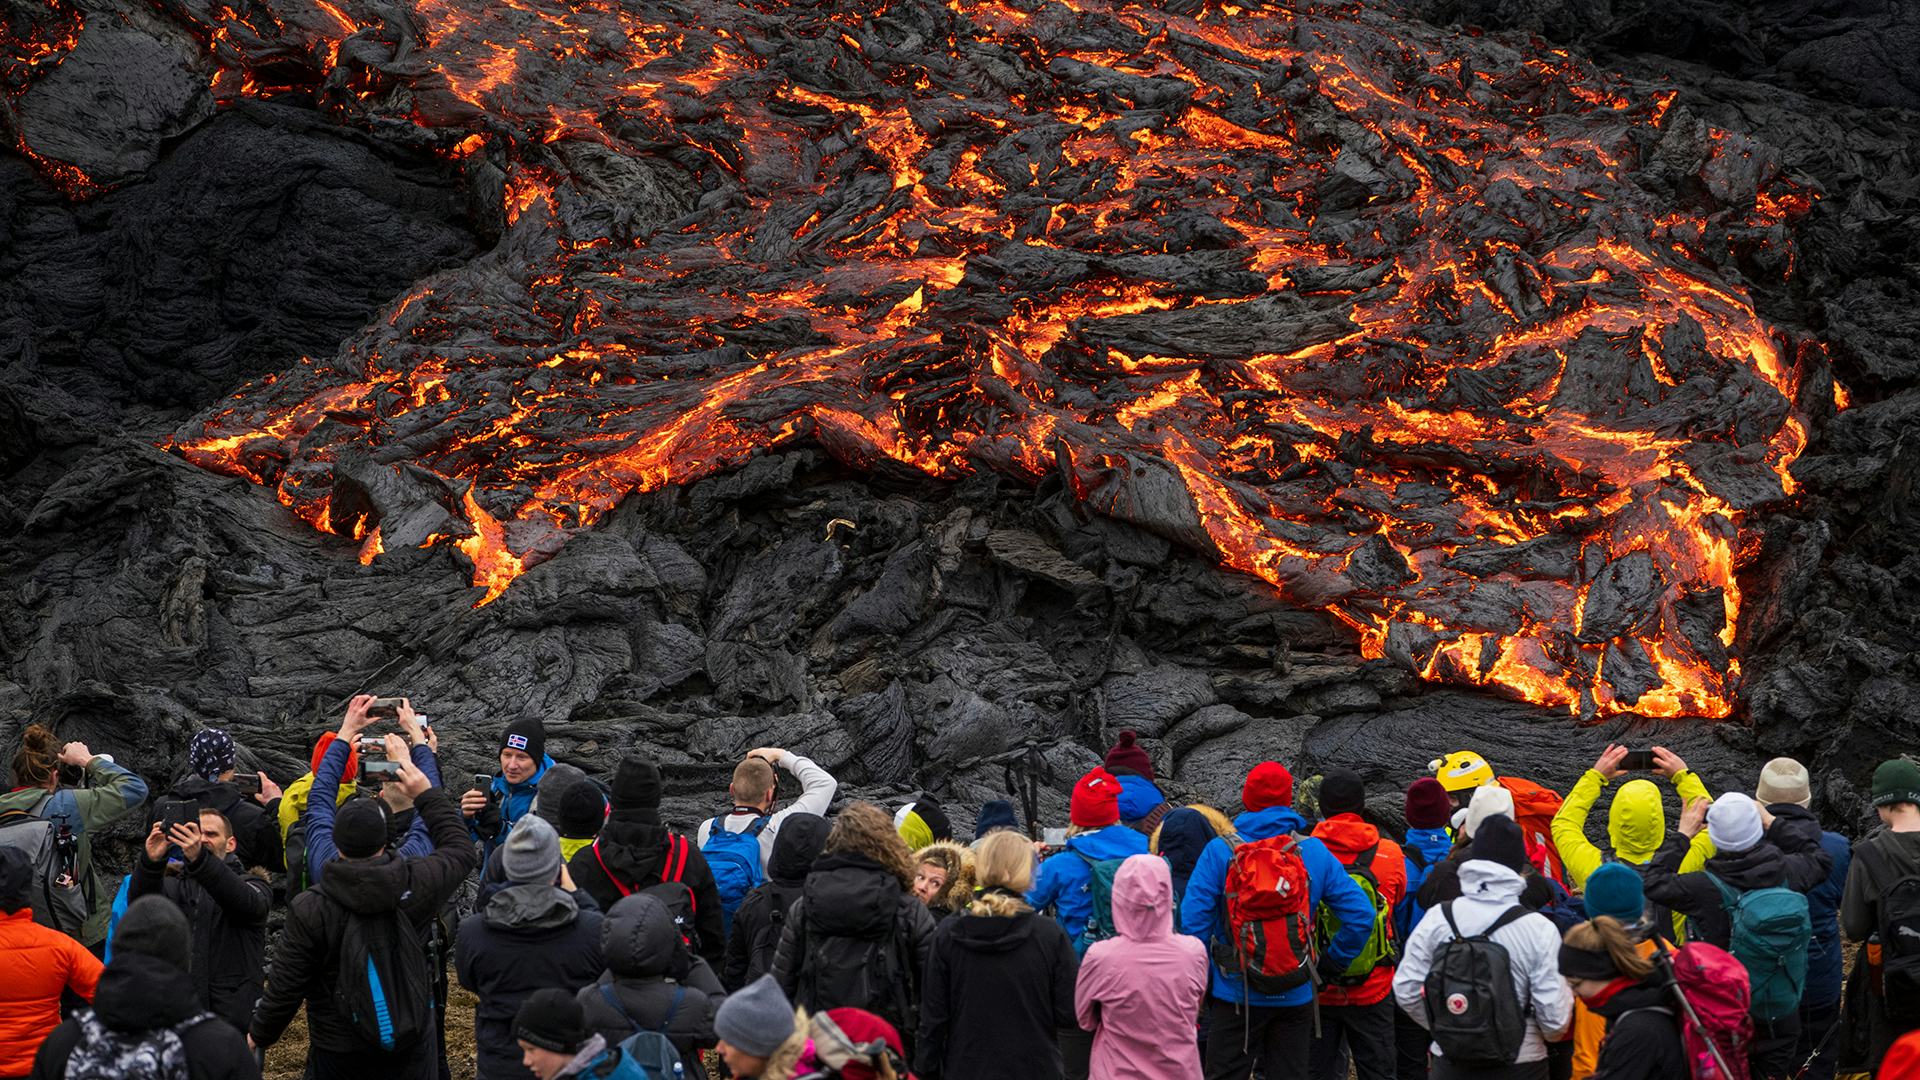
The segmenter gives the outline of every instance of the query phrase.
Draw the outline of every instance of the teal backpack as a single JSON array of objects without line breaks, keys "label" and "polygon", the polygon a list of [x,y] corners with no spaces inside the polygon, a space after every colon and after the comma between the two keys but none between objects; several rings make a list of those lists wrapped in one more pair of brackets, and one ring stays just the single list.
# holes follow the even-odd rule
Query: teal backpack
[{"label": "teal backpack", "polygon": [[1747,969],[1751,986],[1751,1015],[1758,1021],[1774,1021],[1795,1013],[1799,1008],[1805,985],[1812,928],[1806,896],[1782,886],[1742,891],[1733,889],[1715,875],[1707,873],[1720,895],[1731,924],[1730,951]]},{"label": "teal backpack", "polygon": [[1114,937],[1116,933],[1112,917],[1112,891],[1115,875],[1125,862],[1124,858],[1096,860],[1076,850],[1073,853],[1087,863],[1090,871],[1086,889],[1091,894],[1092,912],[1080,936],[1074,943],[1077,955],[1083,957],[1091,944]]}]

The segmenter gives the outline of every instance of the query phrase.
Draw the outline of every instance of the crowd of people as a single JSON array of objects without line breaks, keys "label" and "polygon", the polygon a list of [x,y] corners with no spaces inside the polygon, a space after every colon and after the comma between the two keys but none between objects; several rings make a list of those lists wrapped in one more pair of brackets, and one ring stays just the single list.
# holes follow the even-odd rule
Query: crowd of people
[{"label": "crowd of people", "polygon": [[[262,773],[238,774],[234,740],[215,728],[192,737],[187,774],[160,793],[109,757],[30,727],[0,802],[0,1079],[258,1080],[264,1055],[304,1015],[306,1077],[449,1080],[447,1005],[455,981],[474,995],[474,1067],[479,1080],[801,1078],[969,1080],[1344,1080],[1832,1080],[1838,1073],[1920,1078],[1920,764],[1895,757],[1872,774],[1878,825],[1854,841],[1821,825],[1805,767],[1776,758],[1743,790],[1714,794],[1676,753],[1609,747],[1564,796],[1461,751],[1392,791],[1341,769],[1302,779],[1270,760],[1243,777],[1238,814],[1170,801],[1131,731],[1071,787],[1067,828],[1056,833],[999,800],[979,806],[968,838],[931,794],[894,807],[836,799],[837,780],[808,758],[771,746],[746,753],[712,816],[686,826],[662,819],[662,770],[641,754],[621,759],[604,783],[547,755],[542,723],[521,718],[499,733],[498,768],[454,795],[438,767],[438,736],[406,701],[358,695],[284,792]],[[92,847],[102,827],[144,809],[150,819],[129,874],[104,875]],[[1603,843],[1588,818],[1607,803]],[[783,772],[799,793],[781,802]]]}]

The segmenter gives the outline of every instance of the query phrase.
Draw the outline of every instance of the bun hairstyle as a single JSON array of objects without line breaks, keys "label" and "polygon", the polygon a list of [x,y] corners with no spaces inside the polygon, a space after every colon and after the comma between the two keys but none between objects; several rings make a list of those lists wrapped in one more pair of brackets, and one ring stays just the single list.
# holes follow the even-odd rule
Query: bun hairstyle
[{"label": "bun hairstyle", "polygon": [[15,786],[44,789],[57,774],[60,745],[51,730],[40,724],[32,724],[25,731],[20,749],[15,754],[12,766]]}]

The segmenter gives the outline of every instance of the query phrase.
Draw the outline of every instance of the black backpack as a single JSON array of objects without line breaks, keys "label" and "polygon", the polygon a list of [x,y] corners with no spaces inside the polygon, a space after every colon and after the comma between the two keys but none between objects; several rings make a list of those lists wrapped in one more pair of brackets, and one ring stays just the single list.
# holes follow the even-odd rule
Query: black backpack
[{"label": "black backpack", "polygon": [[436,1032],[433,980],[418,933],[405,915],[397,911],[366,915],[348,911],[340,948],[340,964],[333,992],[334,1005],[352,1029],[367,1043],[388,1052],[405,1048]]},{"label": "black backpack", "polygon": [[905,942],[908,932],[902,915],[896,913],[885,932],[873,939],[808,932],[795,1004],[804,1006],[813,1014],[835,1008],[848,1007],[867,1010],[895,1025],[902,1032],[917,1030],[916,989],[912,984],[915,978]]},{"label": "black backpack", "polygon": [[1920,1027],[1920,877],[1900,874],[1873,842],[1858,846],[1855,857],[1865,863],[1869,881],[1875,886],[1882,962],[1882,989],[1889,1029],[1898,1033]]},{"label": "black backpack", "polygon": [[746,943],[749,962],[745,981],[749,982],[772,970],[779,942],[783,934],[787,915],[792,905],[803,893],[800,885],[780,885],[769,883],[761,887],[766,907],[766,921],[754,929],[752,939]]},{"label": "black backpack", "polygon": [[1499,915],[1483,932],[1470,937],[1462,936],[1452,913],[1453,901],[1440,908],[1454,939],[1436,948],[1424,986],[1424,1006],[1433,1040],[1448,1061],[1469,1067],[1494,1067],[1514,1064],[1522,1044],[1532,1008],[1521,1003],[1512,978],[1511,959],[1506,949],[1491,939],[1492,933],[1530,913],[1518,904]]}]

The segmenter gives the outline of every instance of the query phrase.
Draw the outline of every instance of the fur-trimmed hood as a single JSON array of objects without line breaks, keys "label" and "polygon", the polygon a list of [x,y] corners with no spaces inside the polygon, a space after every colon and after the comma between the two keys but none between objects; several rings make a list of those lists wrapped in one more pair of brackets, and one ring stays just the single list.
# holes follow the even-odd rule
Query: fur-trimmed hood
[{"label": "fur-trimmed hood", "polygon": [[951,841],[936,841],[915,853],[915,864],[932,863],[942,866],[947,872],[946,888],[927,906],[937,912],[959,912],[971,900],[973,891],[973,853],[969,848]]}]

